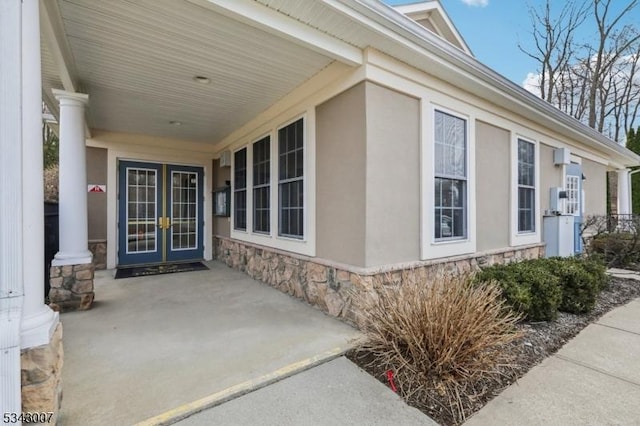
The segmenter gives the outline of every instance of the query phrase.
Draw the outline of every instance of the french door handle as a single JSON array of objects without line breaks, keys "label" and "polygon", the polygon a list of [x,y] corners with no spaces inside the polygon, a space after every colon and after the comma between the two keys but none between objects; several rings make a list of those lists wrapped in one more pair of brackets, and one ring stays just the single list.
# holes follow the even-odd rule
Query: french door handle
[{"label": "french door handle", "polygon": [[158,220],[157,226],[161,229],[169,229],[171,226],[171,221],[170,217],[159,217]]}]

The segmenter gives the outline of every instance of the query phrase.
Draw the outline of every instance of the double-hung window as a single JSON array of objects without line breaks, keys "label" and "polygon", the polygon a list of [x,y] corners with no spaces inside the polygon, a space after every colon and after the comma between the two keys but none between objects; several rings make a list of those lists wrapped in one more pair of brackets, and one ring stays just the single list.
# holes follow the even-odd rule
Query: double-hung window
[{"label": "double-hung window", "polygon": [[436,110],[434,120],[435,136],[434,140],[435,172],[434,228],[436,241],[463,239],[467,238],[467,213],[468,209],[467,190],[468,185],[467,148],[467,123],[464,119]]},{"label": "double-hung window", "polygon": [[304,235],[304,122],[302,118],[278,130],[278,197],[279,201],[278,210],[279,224],[278,235],[302,239]]},{"label": "double-hung window", "polygon": [[518,138],[518,233],[535,232],[535,148],[535,144]]},{"label": "double-hung window", "polygon": [[247,149],[244,148],[234,153],[234,229],[239,230],[246,230],[247,224],[247,202],[246,198],[247,192]]},{"label": "double-hung window", "polygon": [[270,137],[268,136],[253,144],[253,231],[260,233],[270,233]]}]

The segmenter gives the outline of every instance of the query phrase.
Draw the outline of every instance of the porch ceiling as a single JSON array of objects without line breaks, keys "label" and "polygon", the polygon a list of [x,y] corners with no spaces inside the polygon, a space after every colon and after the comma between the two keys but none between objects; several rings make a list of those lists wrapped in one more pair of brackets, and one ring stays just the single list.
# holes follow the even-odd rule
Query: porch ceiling
[{"label": "porch ceiling", "polygon": [[[57,12],[62,23],[64,42],[68,44],[80,90],[91,95],[87,119],[91,128],[175,138],[204,142],[215,143],[331,63],[333,59],[295,43],[184,0],[57,0]],[[57,74],[58,68],[43,42],[43,88],[46,94],[53,88],[62,88],[62,80]],[[195,76],[206,76],[211,82],[204,85],[193,80]],[[171,125],[170,121],[179,121],[182,125]]]}]

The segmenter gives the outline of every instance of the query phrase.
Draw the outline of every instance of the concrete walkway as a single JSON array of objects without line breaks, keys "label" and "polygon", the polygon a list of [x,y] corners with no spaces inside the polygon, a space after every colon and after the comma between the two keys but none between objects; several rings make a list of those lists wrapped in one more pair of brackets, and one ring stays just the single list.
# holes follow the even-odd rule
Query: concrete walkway
[{"label": "concrete walkway", "polygon": [[112,279],[113,271],[99,271],[96,280],[96,304],[91,311],[63,313],[65,362],[63,373],[63,397],[60,421],[65,425],[130,425],[154,417],[166,421],[237,396],[336,357],[351,347],[359,332],[311,307],[218,262],[208,262],[209,270],[116,280]]},{"label": "concrete walkway", "polygon": [[[528,372],[524,377],[504,391],[464,424],[471,426],[489,425],[640,425],[640,299],[636,299],[627,305],[614,309],[586,328],[559,351]],[[640,280],[640,275],[629,271],[613,270],[610,274]]]},{"label": "concrete walkway", "polygon": [[[358,332],[314,309],[217,262],[208,263],[212,270],[114,281],[109,271],[101,272],[96,281],[97,304],[92,311],[64,314],[65,342],[64,396],[61,423],[67,425],[150,425],[178,423],[183,426],[210,425],[288,425],[301,424],[434,425],[433,420],[405,404],[395,393],[340,355],[360,336]],[[640,424],[640,298],[607,314],[512,385],[471,418],[466,425],[571,425]],[[625,271],[610,271],[613,275],[640,280],[640,274]]]},{"label": "concrete walkway", "polygon": [[345,358],[342,357],[211,409],[201,412],[178,423],[179,426],[205,426],[212,425],[239,426],[250,425],[273,426],[300,425],[310,426],[341,425],[369,425],[437,426],[435,422],[418,410],[409,406],[386,386],[378,381]]}]

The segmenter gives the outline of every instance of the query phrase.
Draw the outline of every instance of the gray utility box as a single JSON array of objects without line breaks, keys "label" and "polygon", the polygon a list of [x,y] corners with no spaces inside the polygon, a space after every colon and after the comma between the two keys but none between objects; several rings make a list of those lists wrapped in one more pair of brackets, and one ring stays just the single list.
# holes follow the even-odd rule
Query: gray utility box
[{"label": "gray utility box", "polygon": [[574,255],[574,215],[553,215],[553,216],[543,216],[543,229],[544,233],[543,238],[546,244],[545,253],[545,257],[553,257],[558,256],[565,257]]}]

